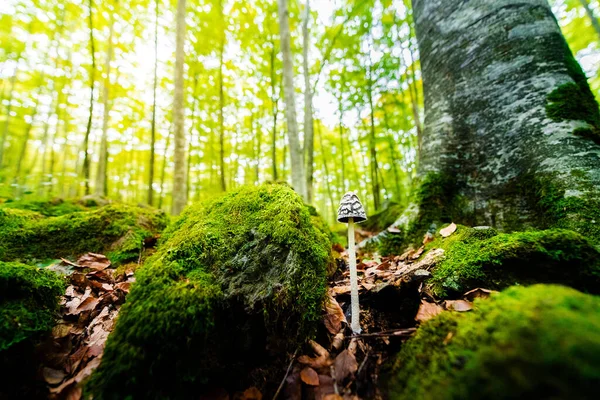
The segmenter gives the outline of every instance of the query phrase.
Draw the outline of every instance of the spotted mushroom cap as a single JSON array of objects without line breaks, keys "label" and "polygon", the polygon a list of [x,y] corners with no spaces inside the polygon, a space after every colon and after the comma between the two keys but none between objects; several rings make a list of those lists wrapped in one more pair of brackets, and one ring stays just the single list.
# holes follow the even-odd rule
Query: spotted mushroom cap
[{"label": "spotted mushroom cap", "polygon": [[358,223],[367,220],[367,217],[363,206],[358,197],[354,192],[350,191],[345,194],[342,199],[340,205],[338,209],[338,216],[337,220],[340,222],[347,223],[349,218],[353,218],[354,222]]}]

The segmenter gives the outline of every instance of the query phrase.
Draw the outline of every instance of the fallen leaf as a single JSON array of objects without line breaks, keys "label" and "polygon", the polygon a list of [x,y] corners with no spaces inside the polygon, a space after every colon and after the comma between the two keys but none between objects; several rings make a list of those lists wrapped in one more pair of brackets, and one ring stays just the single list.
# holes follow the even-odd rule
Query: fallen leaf
[{"label": "fallen leaf", "polygon": [[446,310],[452,310],[460,312],[470,311],[473,307],[471,303],[467,301],[463,300],[446,300],[445,302],[445,306]]},{"label": "fallen leaf", "polygon": [[481,288],[477,288],[470,291],[466,292],[463,296],[465,299],[472,302],[473,301],[477,298],[489,298],[491,294],[499,292],[491,290]]},{"label": "fallen leaf", "polygon": [[334,286],[332,289],[335,294],[343,294],[350,293],[351,289],[351,286],[349,285],[345,285],[343,286]]},{"label": "fallen leaf", "polygon": [[411,247],[410,248],[406,250],[403,254],[399,256],[399,261],[405,261],[410,258],[411,258],[414,253],[415,253],[415,249]]},{"label": "fallen leaf", "polygon": [[300,379],[299,371],[295,368],[293,372],[285,379],[285,384],[286,382],[283,398],[290,400],[302,400],[302,383]]},{"label": "fallen leaf", "polygon": [[391,263],[390,261],[387,261],[383,262],[377,266],[377,269],[380,270],[384,271],[389,269],[391,267]]},{"label": "fallen leaf", "polygon": [[328,395],[335,394],[334,380],[330,376],[326,375],[319,375],[320,385],[315,388],[315,400],[322,400]]},{"label": "fallen leaf", "polygon": [[81,268],[81,266],[68,260],[64,258],[60,258],[61,261],[66,264],[77,268]]},{"label": "fallen leaf", "polygon": [[334,335],[339,332],[342,327],[342,323],[345,322],[347,323],[346,318],[342,309],[336,300],[332,295],[328,293],[328,296],[325,302],[325,310],[324,323],[327,329],[330,333]]},{"label": "fallen leaf", "polygon": [[434,235],[432,233],[428,232],[424,235],[424,238],[422,244],[425,245],[433,241],[434,241]]},{"label": "fallen leaf", "polygon": [[109,267],[111,264],[110,260],[104,255],[90,252],[85,254],[78,259],[77,262],[81,267],[90,268],[95,270],[99,270],[101,271]]},{"label": "fallen leaf", "polygon": [[306,384],[312,386],[318,386],[319,384],[319,378],[317,372],[313,369],[309,367],[305,367],[305,368],[301,370],[300,375],[301,380]]},{"label": "fallen leaf", "polygon": [[50,368],[44,367],[42,371],[42,374],[44,379],[48,384],[53,386],[59,384],[65,379],[66,375],[65,371]]},{"label": "fallen leaf", "polygon": [[422,300],[416,316],[415,320],[419,322],[424,322],[436,316],[442,312],[443,308],[437,304],[428,302]]},{"label": "fallen leaf", "polygon": [[345,251],[345,249],[341,244],[337,243],[334,243],[332,247],[333,250],[339,252],[337,253],[341,253]]},{"label": "fallen leaf", "polygon": [[83,300],[77,308],[76,311],[78,313],[95,309],[99,301],[99,299],[92,296],[90,296]]},{"label": "fallen leaf", "polygon": [[337,350],[341,349],[342,345],[343,347],[344,333],[342,332],[338,332],[335,336],[332,342],[332,347]]},{"label": "fallen leaf", "polygon": [[101,359],[99,358],[93,358],[77,375],[65,381],[59,386],[55,388],[51,388],[49,392],[60,394],[64,390],[69,387],[73,384],[77,384],[81,382],[89,376],[90,376],[93,371],[97,368],[100,363]]},{"label": "fallen leaf", "polygon": [[343,400],[343,397],[338,394],[332,393],[334,394],[328,394],[323,397],[323,400]]},{"label": "fallen leaf", "polygon": [[315,358],[304,355],[298,357],[298,362],[309,366],[313,368],[317,369],[330,366],[333,362],[328,351],[316,342],[310,339],[309,343],[315,352],[319,356]]},{"label": "fallen leaf", "polygon": [[336,357],[334,365],[335,369],[335,380],[339,383],[343,382],[346,378],[355,373],[358,369],[358,364],[354,355],[348,350],[344,350]]},{"label": "fallen leaf", "polygon": [[455,223],[451,223],[451,224],[444,228],[440,230],[440,232],[441,236],[445,238],[450,236],[451,235],[457,230],[457,226]]},{"label": "fallen leaf", "polygon": [[114,288],[117,289],[121,290],[126,293],[129,293],[131,285],[131,283],[129,282],[120,282],[115,285]]},{"label": "fallen leaf", "polygon": [[366,282],[365,283],[364,281],[359,284],[364,287],[367,291],[369,291],[375,287],[376,285],[372,283]]},{"label": "fallen leaf", "polygon": [[258,388],[254,387],[249,387],[251,388],[246,389],[243,393],[241,400],[262,400],[262,394]]},{"label": "fallen leaf", "polygon": [[413,260],[415,260],[417,259],[423,254],[424,250],[424,246],[421,246],[418,250],[413,253],[410,258]]},{"label": "fallen leaf", "polygon": [[75,296],[75,287],[73,285],[69,285],[65,291],[65,296],[67,296],[71,297]]}]

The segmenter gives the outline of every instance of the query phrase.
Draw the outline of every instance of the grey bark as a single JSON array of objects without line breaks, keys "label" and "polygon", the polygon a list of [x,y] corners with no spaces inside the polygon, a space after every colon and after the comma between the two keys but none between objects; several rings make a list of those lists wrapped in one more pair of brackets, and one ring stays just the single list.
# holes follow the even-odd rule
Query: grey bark
[{"label": "grey bark", "polygon": [[177,215],[181,212],[187,203],[186,176],[186,138],[184,126],[185,122],[184,83],[184,67],[185,59],[184,48],[186,25],[185,19],[186,9],[186,0],[177,0],[176,27],[176,58],[175,65],[173,117],[174,133],[174,164],[172,198],[172,214]]},{"label": "grey bark", "polygon": [[154,34],[154,60],[153,83],[153,102],[152,109],[151,132],[149,167],[149,176],[147,192],[147,203],[151,206],[153,205],[154,191],[153,187],[155,171],[155,157],[156,151],[155,147],[156,141],[156,106],[157,88],[158,50],[158,30],[159,8],[159,0],[155,0],[155,11]]},{"label": "grey bark", "polygon": [[589,5],[589,1],[587,0],[580,0],[581,5],[583,6],[588,16],[589,17],[593,27],[600,38],[600,23],[592,10]]},{"label": "grey bark", "polygon": [[[413,0],[413,8],[421,59],[425,100],[425,123],[419,169],[420,178],[433,174],[451,179],[456,198],[462,199],[462,215],[455,221],[479,225],[492,225],[505,230],[544,226],[550,222],[584,232],[591,229],[593,221],[581,211],[566,204],[578,204],[583,208],[597,206],[600,187],[600,146],[593,141],[598,139],[598,109],[583,73],[574,59],[546,0]],[[569,103],[574,101],[579,105],[587,105],[586,116],[573,114],[568,118]],[[548,98],[552,92],[554,97],[567,87],[575,94],[563,103]],[[551,187],[555,192],[550,203],[543,192]],[[551,208],[564,203],[564,208],[551,214]]]},{"label": "grey bark", "polygon": [[89,11],[88,20],[88,24],[90,44],[90,48],[92,64],[90,72],[90,95],[89,112],[85,135],[84,138],[84,156],[82,172],[85,188],[85,195],[90,195],[90,190],[89,186],[90,174],[89,147],[89,139],[91,131],[93,118],[94,100],[95,72],[96,67],[95,58],[95,44],[93,30],[93,0],[89,0],[88,5]]},{"label": "grey bark", "polygon": [[289,24],[289,13],[287,0],[278,0],[278,8],[282,56],[283,60],[283,73],[284,89],[285,111],[287,122],[289,149],[291,165],[292,186],[306,202],[307,196],[306,192],[305,167],[303,152],[300,143],[298,129],[296,109],[294,83],[294,73]]},{"label": "grey bark", "polygon": [[306,154],[306,201],[310,204],[313,200],[313,179],[314,157],[314,134],[313,113],[312,100],[313,96],[310,81],[310,72],[308,59],[309,55],[310,40],[309,33],[310,7],[310,0],[306,0],[305,13],[302,26],[303,44],[303,69],[305,89],[304,94],[304,146],[304,150]]}]

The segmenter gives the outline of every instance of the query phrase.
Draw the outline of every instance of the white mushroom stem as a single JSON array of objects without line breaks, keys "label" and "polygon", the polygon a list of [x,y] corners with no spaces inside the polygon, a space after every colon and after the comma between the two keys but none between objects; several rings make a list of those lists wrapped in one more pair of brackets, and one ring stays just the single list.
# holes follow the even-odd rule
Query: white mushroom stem
[{"label": "white mushroom stem", "polygon": [[351,328],[353,333],[357,334],[361,333],[360,320],[360,312],[358,288],[358,284],[356,260],[355,238],[354,233],[354,218],[348,218],[348,241],[349,263],[350,272],[351,292]]}]

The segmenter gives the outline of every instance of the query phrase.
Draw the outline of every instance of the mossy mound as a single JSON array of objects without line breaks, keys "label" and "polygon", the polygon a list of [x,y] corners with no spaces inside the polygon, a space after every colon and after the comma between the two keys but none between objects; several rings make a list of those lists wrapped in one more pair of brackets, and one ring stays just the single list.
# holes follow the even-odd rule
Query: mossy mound
[{"label": "mossy mound", "polygon": [[270,184],[257,187],[243,188],[206,203],[190,206],[167,230],[157,252],[137,273],[137,280],[120,314],[115,330],[108,340],[102,363],[88,386],[96,399],[147,398],[184,398],[197,397],[208,383],[230,388],[251,383],[259,386],[276,378],[268,375],[268,367],[285,368],[280,363],[288,350],[292,350],[313,332],[321,316],[321,306],[326,290],[326,270],[330,257],[330,244],[327,235],[313,225],[310,211],[295,192],[286,185]]},{"label": "mossy mound", "polygon": [[395,202],[389,202],[382,210],[375,214],[368,217],[368,219],[360,224],[360,228],[372,232],[379,232],[384,230],[394,223],[403,211],[405,207]]},{"label": "mossy mound", "polygon": [[476,229],[459,226],[456,233],[445,239],[440,238],[428,245],[428,248],[441,248],[445,249],[444,257],[432,272],[432,280],[434,291],[441,296],[461,294],[470,289],[478,287],[500,290],[516,284],[557,283],[568,285],[587,292],[600,293],[600,252],[585,238],[576,232],[560,229],[518,232],[507,234],[499,234],[493,229]]},{"label": "mossy mound", "polygon": [[0,204],[0,208],[4,208],[17,209],[37,212],[47,217],[56,216],[60,216],[76,212],[87,211],[95,207],[92,205],[89,207],[81,201],[75,200],[66,200],[59,198],[48,200],[13,200],[9,199]]},{"label": "mossy mound", "polygon": [[467,313],[445,312],[420,327],[414,337],[405,344],[398,356],[387,383],[389,399],[434,399],[439,400],[462,399],[591,399],[597,397],[597,390],[600,380],[600,298],[580,293],[573,289],[552,285],[536,285],[529,287],[513,287],[487,300],[476,301],[474,310]]},{"label": "mossy mound", "polygon": [[86,252],[105,252],[114,264],[138,258],[145,241],[157,236],[167,225],[167,215],[154,209],[114,204],[91,211],[77,212],[55,217],[45,218],[37,212],[6,208],[0,208],[0,260],[9,261],[27,261],[53,259],[60,257],[77,256]]},{"label": "mossy mound", "polygon": [[58,298],[63,292],[66,283],[53,272],[35,267],[17,263],[0,262],[0,352],[1,352],[18,343],[50,330],[54,322],[54,313],[58,306]]}]

